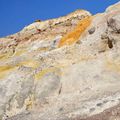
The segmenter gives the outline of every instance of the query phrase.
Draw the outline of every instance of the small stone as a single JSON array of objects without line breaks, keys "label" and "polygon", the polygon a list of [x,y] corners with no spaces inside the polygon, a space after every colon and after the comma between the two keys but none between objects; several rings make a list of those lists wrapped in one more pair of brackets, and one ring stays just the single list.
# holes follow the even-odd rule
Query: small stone
[{"label": "small stone", "polygon": [[35,20],[35,22],[41,22],[41,20]]},{"label": "small stone", "polygon": [[95,110],[95,108],[90,108],[90,112],[96,111]]},{"label": "small stone", "polygon": [[63,108],[60,108],[59,111],[63,111]]},{"label": "small stone", "polygon": [[100,106],[98,107],[102,106],[102,103],[97,103],[96,106]]},{"label": "small stone", "polygon": [[95,31],[95,27],[92,28],[88,30],[89,34],[93,34]]}]

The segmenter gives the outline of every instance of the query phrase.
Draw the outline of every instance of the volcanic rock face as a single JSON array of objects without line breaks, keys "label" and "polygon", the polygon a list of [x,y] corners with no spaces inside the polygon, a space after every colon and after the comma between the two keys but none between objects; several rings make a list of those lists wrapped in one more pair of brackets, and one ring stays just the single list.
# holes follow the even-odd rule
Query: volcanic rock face
[{"label": "volcanic rock face", "polygon": [[[92,16],[89,12],[82,10],[78,10],[68,15],[67,16],[41,22],[42,21],[37,21],[30,25],[26,27],[18,33],[0,39],[0,119],[6,120],[58,120],[91,119],[90,116],[95,115],[101,113],[105,110],[119,104],[120,100],[120,2],[108,8],[108,9],[103,13]],[[112,116],[112,115],[106,119],[111,119],[117,116]],[[120,120],[120,115],[116,117]],[[96,118],[93,116],[92,120]]]}]

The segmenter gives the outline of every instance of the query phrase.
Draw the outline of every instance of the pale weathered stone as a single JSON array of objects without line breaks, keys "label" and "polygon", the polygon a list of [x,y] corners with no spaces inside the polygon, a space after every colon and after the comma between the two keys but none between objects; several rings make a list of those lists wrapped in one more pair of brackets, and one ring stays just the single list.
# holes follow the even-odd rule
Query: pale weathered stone
[{"label": "pale weathered stone", "polygon": [[87,118],[87,117],[98,114],[109,108],[119,104],[120,100],[120,18],[120,3],[118,3],[110,7],[103,13],[92,16],[89,12],[82,10],[78,10],[66,16],[55,19],[44,21],[36,22],[26,27],[21,31],[13,35],[9,36],[0,39],[0,119],[17,120],[70,120]]}]

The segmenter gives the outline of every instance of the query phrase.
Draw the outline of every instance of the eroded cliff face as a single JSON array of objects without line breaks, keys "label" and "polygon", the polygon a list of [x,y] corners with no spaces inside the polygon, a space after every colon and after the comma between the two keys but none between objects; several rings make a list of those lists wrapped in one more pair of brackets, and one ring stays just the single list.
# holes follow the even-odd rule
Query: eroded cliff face
[{"label": "eroded cliff face", "polygon": [[[37,21],[30,25],[26,27],[18,33],[0,39],[0,119],[17,120],[64,120],[85,119],[90,116],[98,114],[109,108],[119,104],[120,98],[120,6],[120,2],[108,8],[104,13],[103,13],[92,16],[88,11],[78,10],[66,16],[55,19],[44,21]],[[111,119],[112,116],[108,118]]]}]

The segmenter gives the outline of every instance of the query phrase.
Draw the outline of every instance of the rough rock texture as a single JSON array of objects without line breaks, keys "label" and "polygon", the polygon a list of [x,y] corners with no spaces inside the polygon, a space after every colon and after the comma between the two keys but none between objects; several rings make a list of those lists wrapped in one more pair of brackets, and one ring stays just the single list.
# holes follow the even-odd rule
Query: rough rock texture
[{"label": "rough rock texture", "polygon": [[89,12],[82,10],[78,10],[66,16],[55,19],[44,21],[36,21],[32,24],[26,27],[18,33],[0,39],[0,119],[5,120],[96,120],[100,118],[104,120],[109,120],[120,119],[119,109],[118,105],[120,101],[120,2],[108,8],[104,13],[103,13],[92,16]]}]

